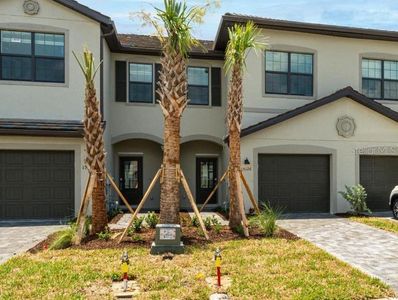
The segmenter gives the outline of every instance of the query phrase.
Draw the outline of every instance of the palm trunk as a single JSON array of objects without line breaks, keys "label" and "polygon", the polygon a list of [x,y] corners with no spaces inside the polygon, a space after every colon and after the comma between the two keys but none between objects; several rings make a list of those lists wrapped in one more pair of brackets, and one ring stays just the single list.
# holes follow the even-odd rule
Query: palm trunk
[{"label": "palm trunk", "polygon": [[187,104],[187,89],[186,66],[186,60],[182,55],[165,48],[164,55],[161,59],[162,68],[160,72],[159,80],[159,88],[157,91],[160,96],[160,104],[164,117],[164,136],[163,167],[161,180],[160,207],[160,222],[164,224],[179,224],[179,218],[180,202],[179,183],[180,151],[180,127],[181,115]]},{"label": "palm trunk", "polygon": [[161,213],[160,218],[160,222],[163,223],[179,224],[180,199],[179,184],[176,173],[179,172],[180,146],[180,117],[170,117],[165,119],[164,138],[163,167],[160,201],[160,209]]},{"label": "palm trunk", "polygon": [[86,145],[86,162],[91,172],[96,172],[97,176],[97,180],[96,185],[93,190],[92,199],[92,233],[97,233],[103,231],[107,224],[107,216],[105,196],[105,154],[103,136],[103,128],[101,122],[101,115],[99,111],[99,103],[96,96],[96,90],[92,81],[86,85],[85,109],[84,132],[84,137]]},{"label": "palm trunk", "polygon": [[241,211],[243,211],[243,196],[240,189],[237,186],[241,184],[236,175],[241,167],[240,142],[240,134],[242,115],[242,80],[241,69],[239,65],[235,65],[233,68],[228,97],[228,116],[227,116],[229,131],[229,194],[230,200],[229,223],[229,227],[233,229],[242,224],[242,216]]}]

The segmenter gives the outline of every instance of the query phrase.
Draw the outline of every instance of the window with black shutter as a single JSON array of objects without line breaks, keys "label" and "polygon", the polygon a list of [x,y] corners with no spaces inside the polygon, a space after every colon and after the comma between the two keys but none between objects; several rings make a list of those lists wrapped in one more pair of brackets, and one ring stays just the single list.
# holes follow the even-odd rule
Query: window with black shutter
[{"label": "window with black shutter", "polygon": [[153,103],[153,64],[135,63],[129,63],[129,102],[140,103]]}]

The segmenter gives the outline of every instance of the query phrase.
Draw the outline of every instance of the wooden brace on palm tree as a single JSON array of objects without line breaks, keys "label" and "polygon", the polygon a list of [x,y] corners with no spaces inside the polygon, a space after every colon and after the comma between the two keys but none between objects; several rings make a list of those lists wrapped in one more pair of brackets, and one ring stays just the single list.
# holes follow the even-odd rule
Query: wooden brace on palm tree
[{"label": "wooden brace on palm tree", "polygon": [[[162,168],[157,171],[149,186],[140,202],[132,216],[127,226],[122,234],[119,239],[118,243],[121,243],[127,234],[129,228],[132,224],[144,205],[155,185],[158,180],[162,181],[163,165]],[[204,234],[206,239],[209,240],[209,237],[202,218],[198,209],[195,201],[184,174],[180,167],[178,165],[178,174],[176,174],[184,189],[186,193],[192,207],[199,221],[202,230]]]},{"label": "wooden brace on palm tree", "polygon": [[[253,193],[252,192],[242,171],[243,170],[239,170],[239,176],[240,180],[244,186],[246,191],[253,206],[257,214],[261,213],[259,208],[258,203],[255,198]],[[202,211],[211,199],[212,197],[221,185],[224,180],[228,182],[228,176],[229,170],[227,169],[222,176],[208,196],[205,201],[202,205],[200,209],[200,213]]]}]

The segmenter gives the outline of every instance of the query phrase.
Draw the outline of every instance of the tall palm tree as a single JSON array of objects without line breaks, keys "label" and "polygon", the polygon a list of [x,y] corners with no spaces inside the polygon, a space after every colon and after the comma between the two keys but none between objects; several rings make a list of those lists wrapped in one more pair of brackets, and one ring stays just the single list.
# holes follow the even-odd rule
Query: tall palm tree
[{"label": "tall palm tree", "polygon": [[82,61],[73,53],[82,71],[85,78],[85,99],[84,103],[85,107],[84,122],[84,138],[86,146],[86,163],[91,174],[96,173],[97,175],[97,181],[94,187],[92,197],[92,233],[97,233],[103,231],[107,224],[107,215],[105,197],[105,150],[104,145],[102,120],[94,83],[94,79],[99,66],[95,67],[93,54],[88,49],[84,49]]},{"label": "tall palm tree", "polygon": [[147,14],[142,16],[145,20],[153,25],[157,31],[159,39],[162,45],[161,70],[159,75],[159,79],[157,92],[160,98],[159,102],[164,118],[164,140],[162,174],[160,197],[160,223],[166,223],[175,224],[179,223],[180,198],[179,191],[180,140],[180,125],[182,114],[188,102],[187,97],[187,63],[188,53],[192,46],[198,46],[199,42],[192,36],[192,24],[201,22],[205,12],[207,5],[188,8],[185,1],[164,0],[164,9],[155,8],[157,15],[153,18]]},{"label": "tall palm tree", "polygon": [[260,38],[261,32],[252,22],[248,22],[246,25],[236,24],[231,28],[228,29],[229,37],[225,55],[225,67],[226,71],[231,73],[228,95],[228,100],[227,121],[229,137],[229,194],[230,200],[229,223],[230,228],[235,228],[242,224],[244,211],[243,202],[243,197],[240,186],[239,172],[241,167],[240,142],[241,123],[243,110],[242,78],[245,67],[246,56],[249,50],[254,50],[256,51],[265,49],[266,45]]}]

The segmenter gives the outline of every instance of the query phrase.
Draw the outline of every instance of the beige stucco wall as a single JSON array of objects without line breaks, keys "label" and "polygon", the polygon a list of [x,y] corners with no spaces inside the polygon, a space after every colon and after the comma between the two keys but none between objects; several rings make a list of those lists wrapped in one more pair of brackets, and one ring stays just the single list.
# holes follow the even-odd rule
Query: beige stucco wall
[{"label": "beige stucco wall", "polygon": [[78,213],[83,190],[87,181],[88,173],[83,163],[85,158],[83,139],[75,138],[38,137],[12,136],[0,136],[0,149],[3,150],[67,150],[74,152],[75,160],[74,166],[75,170],[75,174],[74,178],[75,182],[75,216]]},{"label": "beige stucco wall", "polygon": [[[387,151],[380,155],[398,155],[397,151],[388,152],[389,147],[396,147],[398,139],[398,124],[390,119],[367,108],[348,98],[344,98],[298,116],[286,121],[247,136],[242,138],[242,158],[249,158],[253,168],[244,172],[256,196],[258,196],[257,158],[259,153],[289,153],[312,154],[329,154],[331,158],[331,185],[331,204],[330,208],[331,212],[345,212],[350,208],[338,192],[344,190],[344,186],[359,183],[359,152],[374,147],[387,147]],[[356,125],[355,136],[348,138],[343,138],[337,134],[336,127],[337,118],[346,115],[354,118]],[[248,199],[246,199],[246,207],[250,207]]]},{"label": "beige stucco wall", "polygon": [[[106,100],[110,102],[110,116],[109,120],[110,124],[109,129],[114,142],[129,138],[134,138],[139,135],[143,136],[147,135],[152,137],[153,140],[160,141],[163,139],[163,116],[160,107],[156,104],[128,103],[114,102],[115,91],[114,72],[114,61],[119,60],[125,60],[129,62],[144,63],[159,63],[160,57],[155,56],[133,55],[112,53],[112,61],[109,69],[112,75],[112,79],[110,82],[111,98]],[[181,128],[181,137],[189,139],[195,138],[199,135],[209,140],[220,142],[225,133],[224,119],[225,113],[227,86],[226,88],[226,80],[222,81],[222,107],[200,106],[188,105],[183,114]],[[209,67],[213,66],[218,67],[222,67],[223,61],[193,59],[189,61],[189,65],[204,66]]]},{"label": "beige stucco wall", "polygon": [[[243,81],[245,114],[244,119],[244,127],[257,122],[260,114],[264,114],[263,120],[276,115],[281,112],[297,107],[330,94],[349,85],[361,92],[361,57],[398,60],[398,48],[396,42],[356,39],[323,35],[264,29],[263,34],[267,39],[270,50],[294,51],[314,54],[314,97],[265,95],[265,82],[264,53],[255,54],[253,51],[249,53],[247,59],[247,69]],[[398,101],[380,101],[384,104],[398,111]]]},{"label": "beige stucco wall", "polygon": [[[0,3],[0,29],[9,29],[31,31],[65,33],[65,61],[66,71],[65,84],[6,81],[0,81],[0,118],[50,119],[71,120],[81,120],[83,116],[83,106],[84,88],[83,77],[77,63],[72,54],[72,50],[80,54],[85,45],[93,52],[98,64],[100,58],[100,24],[51,0],[41,0],[39,14],[32,16],[25,14],[22,7],[23,1],[3,0]],[[99,78],[97,76],[96,85],[99,91]]]}]

